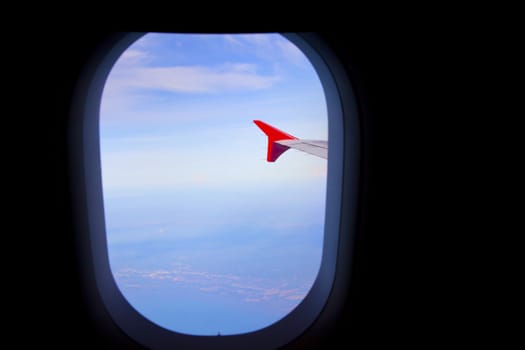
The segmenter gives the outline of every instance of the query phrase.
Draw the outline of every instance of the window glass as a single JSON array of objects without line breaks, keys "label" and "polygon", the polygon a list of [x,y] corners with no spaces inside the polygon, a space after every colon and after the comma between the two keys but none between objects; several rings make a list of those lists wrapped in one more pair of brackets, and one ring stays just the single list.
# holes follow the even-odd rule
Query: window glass
[{"label": "window glass", "polygon": [[263,328],[283,318],[300,303],[314,282],[320,266],[324,231],[327,160],[291,148],[274,162],[267,162],[267,138],[252,120],[261,120],[299,138],[326,140],[328,132],[326,103],[322,87],[316,72],[304,54],[288,40],[277,34],[218,35],[168,34],[147,34],[138,40],[123,53],[112,69],[104,87],[100,118],[100,138],[106,230],[111,270],[123,295],[137,311],[156,324],[173,331],[196,335],[239,334]]}]

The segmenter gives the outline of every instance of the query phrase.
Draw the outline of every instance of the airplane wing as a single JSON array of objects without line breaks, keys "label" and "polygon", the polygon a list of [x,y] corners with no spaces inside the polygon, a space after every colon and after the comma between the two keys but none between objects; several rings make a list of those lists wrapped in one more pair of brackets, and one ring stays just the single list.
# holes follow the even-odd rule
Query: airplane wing
[{"label": "airplane wing", "polygon": [[275,141],[279,144],[292,148],[326,159],[327,159],[328,149],[328,142],[323,140],[305,140],[299,139],[297,140],[287,140]]},{"label": "airplane wing", "polygon": [[278,157],[290,148],[293,148],[319,157],[327,159],[328,149],[328,145],[327,141],[319,140],[303,140],[282,131],[266,123],[259,120],[254,120],[254,122],[268,137],[268,141],[267,162],[273,162],[278,159]]}]

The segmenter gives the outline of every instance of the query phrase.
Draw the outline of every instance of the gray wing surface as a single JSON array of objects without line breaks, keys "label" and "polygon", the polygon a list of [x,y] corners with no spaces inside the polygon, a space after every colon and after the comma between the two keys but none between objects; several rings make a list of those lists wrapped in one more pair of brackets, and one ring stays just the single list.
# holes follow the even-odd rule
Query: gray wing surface
[{"label": "gray wing surface", "polygon": [[323,140],[310,140],[294,139],[292,140],[285,140],[275,141],[276,143],[308,153],[322,158],[327,159],[328,149],[328,142]]}]

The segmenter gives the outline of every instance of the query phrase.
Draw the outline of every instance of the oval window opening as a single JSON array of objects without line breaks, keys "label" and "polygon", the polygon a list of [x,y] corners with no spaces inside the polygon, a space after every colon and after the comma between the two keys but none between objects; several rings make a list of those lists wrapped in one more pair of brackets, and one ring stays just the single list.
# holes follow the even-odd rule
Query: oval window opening
[{"label": "oval window opening", "polygon": [[103,194],[109,260],[114,279],[123,295],[138,312],[155,324],[172,331],[193,335],[231,335],[256,331],[279,321],[299,305],[314,284],[321,262],[324,238],[328,123],[325,95],[317,73],[305,55],[291,42],[279,34],[213,34],[207,35],[150,33],[143,36],[124,51],[112,69],[105,83],[100,110],[100,136]]}]

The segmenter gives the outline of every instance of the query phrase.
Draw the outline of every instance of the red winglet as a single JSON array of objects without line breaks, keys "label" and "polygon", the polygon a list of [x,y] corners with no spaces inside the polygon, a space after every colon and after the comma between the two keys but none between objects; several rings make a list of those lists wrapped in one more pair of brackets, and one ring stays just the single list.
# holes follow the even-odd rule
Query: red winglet
[{"label": "red winglet", "polygon": [[297,139],[297,138],[278,129],[266,123],[259,120],[254,120],[254,122],[268,137],[268,143],[267,162],[274,162],[284,152],[290,148],[288,147],[274,142],[276,141],[285,140]]}]

